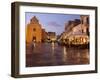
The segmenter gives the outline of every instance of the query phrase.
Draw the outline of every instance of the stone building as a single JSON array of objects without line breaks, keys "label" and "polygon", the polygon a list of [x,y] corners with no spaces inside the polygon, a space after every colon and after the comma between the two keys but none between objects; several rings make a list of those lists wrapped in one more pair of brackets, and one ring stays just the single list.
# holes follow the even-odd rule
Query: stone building
[{"label": "stone building", "polygon": [[89,37],[89,16],[87,15],[83,16],[83,15],[80,16],[81,20],[82,29],[82,33],[86,33]]},{"label": "stone building", "polygon": [[73,28],[74,27],[81,23],[80,19],[76,19],[73,21],[68,21],[65,25],[65,32],[70,32]]},{"label": "stone building", "polygon": [[81,23],[75,26],[74,27],[72,30],[73,34],[84,34],[88,35],[89,33],[89,16],[83,15],[81,16],[80,17]]},{"label": "stone building", "polygon": [[[80,20],[77,20],[69,21],[67,25],[65,25],[65,30],[62,34],[60,38],[61,39],[65,39],[63,40],[69,39],[70,41],[76,39],[78,39],[78,41],[82,40],[83,42],[83,39],[85,43],[85,41],[88,41],[89,43],[89,16],[85,15],[81,15],[80,18]],[[84,39],[85,39],[87,40],[85,40]]]},{"label": "stone building", "polygon": [[46,29],[42,29],[42,42],[45,42],[47,39],[48,33],[44,30]]},{"label": "stone building", "polygon": [[40,24],[39,25],[39,21],[36,17],[35,15],[34,17],[31,18],[33,19],[31,19],[29,24],[27,24],[26,29],[26,41],[27,43],[31,43],[33,41],[37,42],[41,42],[42,40],[42,28]]},{"label": "stone building", "polygon": [[51,41],[56,41],[57,37],[55,32],[48,32],[48,34],[47,38]]}]

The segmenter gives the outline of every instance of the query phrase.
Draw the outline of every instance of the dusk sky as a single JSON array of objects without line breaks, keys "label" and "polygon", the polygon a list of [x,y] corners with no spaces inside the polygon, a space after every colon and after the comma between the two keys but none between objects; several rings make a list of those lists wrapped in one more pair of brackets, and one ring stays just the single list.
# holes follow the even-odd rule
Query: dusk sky
[{"label": "dusk sky", "polygon": [[65,22],[66,24],[69,20],[80,19],[80,15],[66,14],[58,14],[44,13],[40,13],[26,12],[25,15],[25,24],[26,26],[29,22],[30,24],[30,19],[34,16],[36,16],[39,21],[39,22],[42,26],[42,29],[43,27],[46,31],[47,32],[56,32],[57,35],[61,34],[64,30],[65,26]]}]

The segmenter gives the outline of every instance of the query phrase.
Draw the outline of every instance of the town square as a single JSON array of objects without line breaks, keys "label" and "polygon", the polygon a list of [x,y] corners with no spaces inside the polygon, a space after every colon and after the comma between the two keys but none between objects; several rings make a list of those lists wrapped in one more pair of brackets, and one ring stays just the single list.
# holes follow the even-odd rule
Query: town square
[{"label": "town square", "polygon": [[76,65],[89,64],[89,55],[90,57],[89,50],[89,41],[90,43],[89,36],[89,16],[87,15],[82,15],[64,14],[58,14],[40,13],[32,13],[28,12],[30,13],[26,13],[26,49],[26,67],[44,66],[50,66],[67,65]]}]

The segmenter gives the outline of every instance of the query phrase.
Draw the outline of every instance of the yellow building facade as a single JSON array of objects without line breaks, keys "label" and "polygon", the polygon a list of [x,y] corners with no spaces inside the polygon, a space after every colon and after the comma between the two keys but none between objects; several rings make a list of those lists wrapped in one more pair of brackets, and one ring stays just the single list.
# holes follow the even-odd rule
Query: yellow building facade
[{"label": "yellow building facade", "polygon": [[31,43],[33,41],[37,42],[41,42],[42,40],[42,29],[40,24],[39,23],[38,19],[34,16],[30,21],[30,22],[31,23],[27,24],[26,29],[26,41],[27,43]]}]

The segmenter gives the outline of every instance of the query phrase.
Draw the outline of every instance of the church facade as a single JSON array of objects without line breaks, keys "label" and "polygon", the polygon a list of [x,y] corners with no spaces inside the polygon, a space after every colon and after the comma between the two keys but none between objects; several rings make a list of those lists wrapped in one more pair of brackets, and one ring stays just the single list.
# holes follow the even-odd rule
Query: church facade
[{"label": "church facade", "polygon": [[31,19],[29,24],[27,24],[26,29],[26,41],[27,43],[31,43],[33,41],[37,42],[41,42],[42,40],[42,28],[40,24],[39,25],[39,21],[36,17],[35,15],[34,17],[31,18],[33,19]]}]

